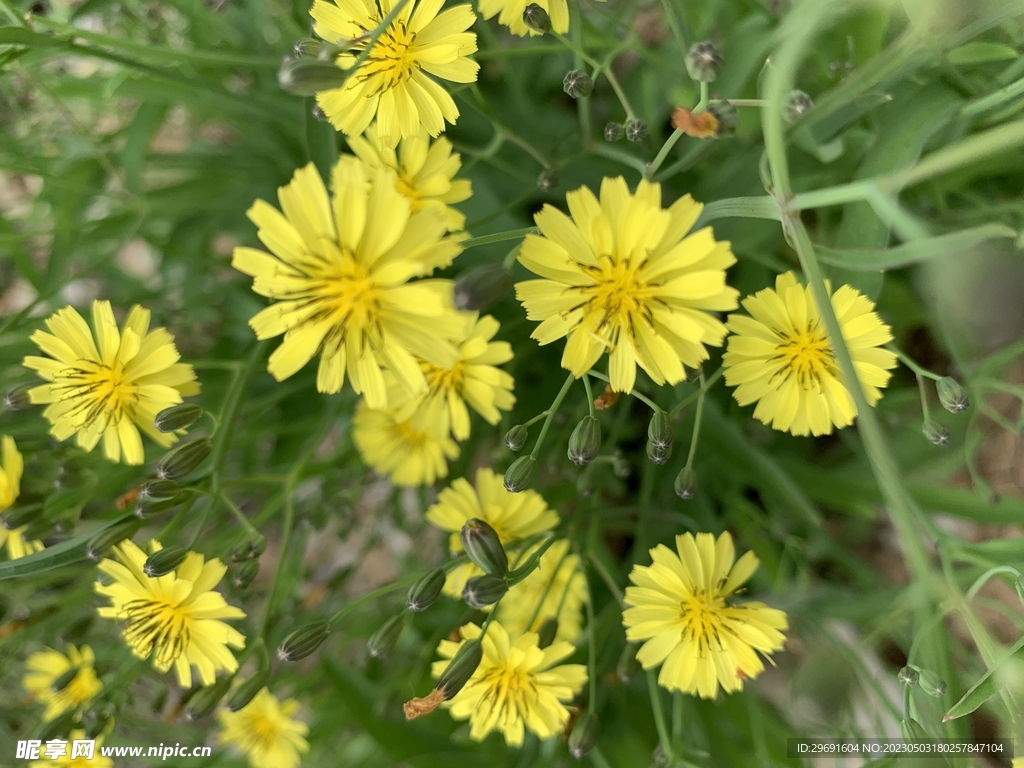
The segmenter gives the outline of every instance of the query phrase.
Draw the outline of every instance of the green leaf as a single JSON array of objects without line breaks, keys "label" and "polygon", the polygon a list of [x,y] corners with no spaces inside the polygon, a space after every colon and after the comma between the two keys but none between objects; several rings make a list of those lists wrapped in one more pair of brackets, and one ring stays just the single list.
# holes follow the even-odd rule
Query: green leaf
[{"label": "green leaf", "polygon": [[65,45],[64,41],[48,35],[43,35],[21,27],[0,27],[0,45],[22,45],[32,47],[60,47]]},{"label": "green leaf", "polygon": [[1024,638],[1021,638],[1001,660],[985,673],[943,717],[943,722],[960,718],[973,712],[998,692],[1000,686],[996,679],[996,673],[1002,665],[1017,656],[1024,662]]},{"label": "green leaf", "polygon": [[105,531],[119,524],[137,519],[132,515],[126,515],[108,522],[99,528],[25,557],[0,563],[0,581],[9,579],[26,577],[61,567],[78,563],[86,560],[85,552],[89,541],[100,532]]},{"label": "green leaf", "polygon": [[890,248],[835,248],[819,245],[814,246],[821,261],[830,265],[856,271],[872,271],[893,269],[952,254],[969,251],[986,240],[998,238],[1017,238],[1017,232],[1010,227],[998,224],[988,224],[949,234],[906,243]]},{"label": "green leaf", "polygon": [[1014,48],[1005,44],[989,42],[971,42],[948,51],[947,58],[951,64],[978,64],[998,61],[1015,60],[1019,54]]},{"label": "green leaf", "polygon": [[142,176],[151,140],[163,123],[167,110],[167,104],[144,102],[138,109],[127,132],[125,145],[121,155],[127,186],[133,192],[138,194],[142,192]]}]

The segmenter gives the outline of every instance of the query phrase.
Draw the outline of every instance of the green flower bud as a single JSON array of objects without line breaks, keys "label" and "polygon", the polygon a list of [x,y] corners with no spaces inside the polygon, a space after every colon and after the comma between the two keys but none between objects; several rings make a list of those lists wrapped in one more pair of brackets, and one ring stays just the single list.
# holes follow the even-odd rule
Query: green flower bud
[{"label": "green flower bud", "polygon": [[559,628],[559,623],[556,617],[548,617],[543,622],[538,632],[538,646],[543,649],[549,646],[553,643]]},{"label": "green flower bud", "polygon": [[664,448],[659,448],[653,443],[648,441],[646,445],[646,453],[649,460],[654,464],[661,465],[666,464],[672,454],[672,446],[670,445]]},{"label": "green flower bud", "polygon": [[529,484],[533,472],[538,462],[531,456],[527,455],[519,458],[511,465],[504,475],[503,481],[505,489],[512,493],[518,493],[525,489]]},{"label": "green flower bud", "polygon": [[640,669],[640,663],[636,658],[638,648],[636,644],[631,643],[627,643],[620,655],[616,670],[617,676],[621,683],[628,684],[635,678]]},{"label": "green flower bud", "polygon": [[315,59],[285,59],[278,71],[278,83],[283,90],[299,96],[312,96],[319,92],[336,89],[344,85],[348,73],[332,62]]},{"label": "green flower bud", "polygon": [[258,671],[232,691],[225,703],[226,708],[232,712],[236,712],[248,705],[251,701],[266,685],[270,676],[270,666]]},{"label": "green flower bud", "polygon": [[814,103],[811,97],[805,92],[799,90],[795,90],[790,93],[785,106],[784,118],[787,123],[792,124],[796,123],[813,108]]},{"label": "green flower bud", "polygon": [[330,624],[325,621],[319,621],[305,626],[289,634],[283,641],[277,651],[277,656],[281,661],[290,662],[298,661],[311,655],[326,640],[330,633]]},{"label": "green flower bud", "polygon": [[951,377],[946,376],[939,380],[936,384],[939,400],[942,406],[948,411],[955,414],[961,413],[969,407],[970,403],[969,395],[962,385]]},{"label": "green flower bud", "polygon": [[382,658],[388,655],[394,648],[403,629],[402,616],[398,614],[391,617],[368,639],[367,646],[369,655],[374,658]]},{"label": "green flower bud", "polygon": [[467,555],[471,561],[487,574],[503,577],[508,571],[508,558],[497,532],[487,522],[473,517],[465,523],[460,532],[460,540]]},{"label": "green flower bud", "polygon": [[259,559],[252,558],[235,564],[232,570],[231,583],[237,589],[246,589],[259,573]]},{"label": "green flower bud", "polygon": [[919,670],[919,686],[928,695],[938,698],[942,697],[946,693],[947,686],[944,680],[937,674],[930,670]]},{"label": "green flower bud", "polygon": [[569,459],[574,463],[581,466],[587,464],[595,458],[600,451],[602,438],[600,422],[595,418],[588,415],[579,422],[570,436],[567,453]]},{"label": "green flower bud", "polygon": [[685,63],[688,73],[692,80],[704,83],[714,82],[722,69],[723,61],[722,55],[709,40],[693,44],[685,58]]},{"label": "green flower bud", "polygon": [[466,640],[461,646],[435,684],[435,690],[440,691],[444,700],[451,700],[465,685],[475,672],[482,660],[482,643],[478,640]]},{"label": "green flower bud", "polygon": [[500,576],[487,574],[480,576],[472,577],[467,581],[462,594],[464,602],[472,608],[480,610],[497,602],[508,592],[509,587],[508,582]]},{"label": "green flower bud", "polygon": [[133,514],[137,517],[143,520],[147,520],[169,511],[180,505],[184,499],[184,494],[179,494],[172,497],[149,500],[142,500],[138,501],[133,509]]},{"label": "green flower bud", "polygon": [[918,684],[920,676],[918,670],[912,666],[905,666],[898,672],[898,682],[902,685],[908,687],[913,687]]},{"label": "green flower bud", "polygon": [[39,518],[42,514],[42,506],[39,504],[30,504],[22,506],[13,507],[5,511],[0,518],[0,523],[8,530],[14,530],[30,524]]},{"label": "green flower bud", "polygon": [[18,411],[26,409],[32,404],[29,395],[29,391],[37,385],[27,383],[12,387],[5,392],[3,404],[6,409],[12,411]]},{"label": "green flower bud", "polygon": [[674,487],[675,493],[682,499],[689,500],[695,496],[696,478],[695,474],[691,467],[684,466],[677,475],[674,482]]},{"label": "green flower bud", "polygon": [[297,40],[293,47],[293,56],[298,59],[316,59],[325,45],[323,41],[313,38],[302,38]]},{"label": "green flower bud", "polygon": [[265,537],[259,534],[254,534],[233,547],[230,552],[231,559],[236,562],[240,562],[252,558],[259,557],[266,549],[267,543]]},{"label": "green flower bud", "polygon": [[446,580],[447,575],[443,568],[438,568],[421,577],[409,590],[406,605],[410,611],[419,612],[426,610],[439,596]]},{"label": "green flower bud", "polygon": [[912,741],[931,738],[918,721],[912,718],[906,718],[901,721],[900,728],[902,737],[906,740]]},{"label": "green flower bud", "polygon": [[76,712],[73,710],[65,713],[61,716],[51,721],[42,723],[38,729],[33,733],[33,738],[38,740],[44,742],[56,739],[62,739],[67,740],[72,730],[80,727],[76,720]]},{"label": "green flower bud", "polygon": [[160,501],[175,498],[180,488],[178,484],[168,480],[150,480],[140,485],[136,500],[139,501]]},{"label": "green flower bud", "polygon": [[603,134],[606,141],[611,142],[616,142],[621,140],[625,134],[624,128],[622,124],[615,122],[608,122],[605,127]]},{"label": "green flower bud", "polygon": [[233,675],[226,675],[215,680],[214,684],[203,688],[193,695],[185,709],[185,714],[189,720],[196,721],[201,719],[212,713],[229,689]]},{"label": "green flower bud", "polygon": [[649,459],[654,463],[660,465],[666,463],[672,455],[673,431],[669,414],[664,411],[656,411],[649,422],[646,451]]},{"label": "green flower bud", "polygon": [[593,748],[597,741],[599,733],[599,718],[592,712],[588,712],[577,721],[569,737],[568,748],[571,755],[578,760],[586,756]]},{"label": "green flower bud", "polygon": [[176,481],[185,477],[197,468],[208,456],[211,450],[211,443],[208,438],[204,437],[180,445],[164,455],[158,464],[156,473],[159,479]]},{"label": "green flower bud", "polygon": [[513,452],[517,452],[523,448],[528,438],[529,434],[528,429],[522,425],[515,425],[504,435],[504,443],[507,448]]},{"label": "green flower bud", "polygon": [[737,108],[728,101],[716,101],[709,103],[707,110],[714,116],[718,122],[718,128],[716,132],[716,137],[725,137],[734,135],[739,123],[739,112]]},{"label": "green flower bud", "polygon": [[557,169],[549,168],[541,172],[538,177],[537,185],[540,190],[546,192],[550,192],[557,188],[560,180],[560,175]]},{"label": "green flower bud", "polygon": [[635,118],[626,122],[624,127],[627,140],[633,143],[641,143],[646,139],[648,131],[647,123],[639,119]]},{"label": "green flower bud", "polygon": [[551,23],[549,15],[545,9],[536,3],[532,3],[527,5],[523,13],[523,21],[529,28],[542,34],[549,32],[551,29]]},{"label": "green flower bud", "polygon": [[168,574],[175,570],[185,559],[190,551],[186,547],[176,546],[168,546],[150,555],[143,565],[143,571],[148,577],[155,578]]},{"label": "green flower bud", "polygon": [[926,420],[922,426],[922,432],[926,438],[936,446],[943,446],[948,444],[950,440],[950,431],[943,425],[933,420]]},{"label": "green flower bud", "polygon": [[316,103],[311,110],[311,114],[317,121],[322,122],[330,122],[326,115],[322,108]]},{"label": "green flower bud", "polygon": [[111,548],[134,535],[142,525],[141,521],[129,520],[117,524],[98,533],[88,542],[85,553],[88,558],[95,561],[103,560]]},{"label": "green flower bud", "polygon": [[566,74],[563,80],[563,89],[566,94],[575,99],[586,97],[592,93],[594,87],[594,83],[590,75],[582,70],[572,70]]},{"label": "green flower bud", "polygon": [[456,278],[454,285],[454,302],[457,308],[463,310],[482,310],[492,305],[503,297],[511,288],[512,282],[509,270],[498,264],[484,264],[465,271]]},{"label": "green flower bud", "polygon": [[80,670],[78,666],[71,666],[51,683],[50,688],[53,693],[59,693],[65,689],[77,676]]},{"label": "green flower bud", "polygon": [[155,428],[164,434],[186,429],[190,426],[202,415],[203,411],[201,407],[195,404],[183,403],[165,409],[157,413],[154,422]]}]

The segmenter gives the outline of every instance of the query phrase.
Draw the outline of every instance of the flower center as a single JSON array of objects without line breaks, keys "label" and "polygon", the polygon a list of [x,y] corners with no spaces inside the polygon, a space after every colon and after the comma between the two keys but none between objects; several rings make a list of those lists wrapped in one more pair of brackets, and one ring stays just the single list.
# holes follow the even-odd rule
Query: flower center
[{"label": "flower center", "polygon": [[112,367],[98,362],[83,359],[78,361],[77,367],[66,369],[55,376],[53,383],[54,388],[62,390],[61,401],[72,403],[65,416],[73,420],[76,429],[88,428],[101,419],[100,431],[112,424],[119,423],[125,417],[131,418],[138,401],[138,386],[125,375],[123,364],[119,362]]},{"label": "flower center", "polygon": [[251,748],[256,747],[264,749],[268,749],[276,739],[278,731],[277,726],[274,720],[261,712],[259,713],[254,713],[250,716],[247,729],[246,740]]},{"label": "flower center", "polygon": [[[405,22],[396,20],[380,38],[371,51],[357,76],[365,82],[373,78],[375,87],[371,93],[380,93],[391,89],[408,80],[419,64],[412,50],[416,35],[407,29]],[[374,19],[374,25],[381,20]]]},{"label": "flower center", "polygon": [[397,440],[409,448],[415,450],[422,448],[427,442],[428,438],[427,434],[412,427],[411,420],[395,423],[394,430],[395,436]]},{"label": "flower center", "polygon": [[826,375],[837,376],[837,369],[833,353],[827,338],[815,321],[807,330],[787,337],[778,347],[778,356],[784,361],[784,368],[777,374],[784,377],[795,376],[798,384],[805,390],[821,389],[821,378]]},{"label": "flower center", "polygon": [[141,658],[146,658],[156,650],[155,665],[160,672],[166,672],[174,661],[184,654],[190,642],[189,616],[178,608],[160,600],[137,599],[125,603],[118,617],[126,622],[124,633],[124,639]]},{"label": "flower center", "polygon": [[421,361],[420,365],[426,379],[429,389],[433,391],[461,391],[464,385],[465,377],[465,364],[464,360],[457,360],[452,369],[446,369],[425,361]]},{"label": "flower center", "polygon": [[717,645],[721,645],[717,638],[724,627],[722,611],[727,607],[724,598],[717,594],[705,594],[703,590],[694,593],[681,601],[679,615],[684,625],[683,632],[691,635],[697,643],[700,655],[704,654],[710,646],[713,637]]},{"label": "flower center", "polygon": [[[312,317],[318,319],[323,316],[330,316],[336,324],[365,328],[374,324],[379,307],[378,296],[370,271],[345,250],[339,260],[324,265],[319,274],[315,276],[309,294],[316,306]],[[296,294],[295,298],[305,298]]]},{"label": "flower center", "polygon": [[638,283],[635,269],[626,261],[615,263],[610,256],[602,255],[599,259],[599,267],[584,267],[585,271],[596,281],[596,285],[583,287],[582,291],[589,299],[589,311],[600,313],[600,319],[596,327],[597,330],[610,324],[619,327],[632,325],[634,314],[640,313],[649,318],[649,312],[645,303],[649,297],[650,289]]}]

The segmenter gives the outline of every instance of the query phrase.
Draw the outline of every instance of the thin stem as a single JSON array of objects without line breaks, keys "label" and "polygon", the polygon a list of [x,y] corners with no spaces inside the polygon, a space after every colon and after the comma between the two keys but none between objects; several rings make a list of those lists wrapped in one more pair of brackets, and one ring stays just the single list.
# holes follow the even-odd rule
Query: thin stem
[{"label": "thin stem", "polygon": [[667,765],[672,765],[675,761],[675,756],[663,709],[660,693],[658,689],[656,674],[654,670],[648,670],[646,674],[648,683],[648,688],[661,748],[665,756]]},{"label": "thin stem", "polygon": [[674,38],[679,49],[680,55],[684,56],[689,52],[683,27],[685,22],[680,16],[677,9],[671,0],[662,0],[662,5]]},{"label": "thin stem", "polygon": [[530,454],[533,459],[537,459],[539,452],[550,426],[554,416],[572,385],[576,378],[570,373],[558,394],[548,410],[546,417],[539,436]]},{"label": "thin stem", "polygon": [[700,389],[692,393],[674,407],[669,413],[670,417],[674,417],[684,408],[711,388],[724,375],[724,368],[719,368],[716,372],[709,377]]},{"label": "thin stem", "polygon": [[943,377],[924,368],[893,345],[890,344],[885,347],[895,354],[900,361],[919,377],[929,378],[935,381],[940,381]]},{"label": "thin stem", "polygon": [[356,609],[367,603],[401,589],[412,585],[421,578],[421,574],[416,574],[384,586],[377,589],[361,597],[337,611],[327,622],[332,626]]},{"label": "thin stem", "polygon": [[707,387],[703,374],[701,374],[700,379],[701,388],[698,393],[697,406],[695,417],[694,425],[689,452],[686,464],[686,469],[691,469],[695,455],[696,449],[698,444],[703,415],[704,405]]},{"label": "thin stem", "polygon": [[700,98],[698,103],[692,111],[695,114],[702,112],[706,109],[709,99],[709,83],[701,81],[700,84]]},{"label": "thin stem", "polygon": [[[596,643],[596,623],[594,617],[593,598],[586,569],[582,569],[587,594],[586,605],[588,628],[588,672],[589,676],[588,705],[589,712],[596,712],[597,698],[597,684],[596,661],[597,656]],[[576,556],[579,557],[579,551]]]},{"label": "thin stem", "polygon": [[23,28],[27,28],[28,24],[25,20],[8,0],[0,0],[0,7],[10,18],[14,23],[16,25]]},{"label": "thin stem", "polygon": [[927,393],[925,388],[924,379],[921,375],[917,375],[916,379],[918,386],[919,394],[924,421],[930,421],[930,409],[928,401]]},{"label": "thin stem", "polygon": [[265,609],[258,635],[261,637],[265,636],[268,623],[273,610],[275,600],[279,589],[280,577],[283,572],[286,559],[289,553],[289,547],[295,517],[293,489],[289,481],[285,499],[285,513],[280,542],[280,549],[274,575],[267,598]]},{"label": "thin stem", "polygon": [[590,418],[596,418],[596,410],[594,402],[594,398],[588,374],[583,374],[583,379],[588,405],[588,410]]},{"label": "thin stem", "polygon": [[728,99],[728,103],[737,107],[753,107],[762,108],[767,106],[767,101],[762,99]]},{"label": "thin stem", "polygon": [[[638,399],[648,405],[653,410],[656,412],[662,410],[658,405],[635,389],[627,394]],[[608,383],[610,383],[609,377],[592,369],[587,372],[588,373],[588,374]]]},{"label": "thin stem", "polygon": [[521,228],[523,229],[510,230],[489,235],[472,238],[462,241],[461,245],[464,250],[478,246],[491,244],[504,241],[523,238],[527,235],[532,234],[537,234],[539,230],[535,227]]},{"label": "thin stem", "polygon": [[[540,612],[550,593],[556,579],[557,575],[568,557],[568,550],[559,561],[553,572],[552,578],[548,582],[540,597],[536,602],[530,617],[526,625],[526,631],[530,631],[540,614]],[[554,615],[556,620],[561,611],[556,611]]]},{"label": "thin stem", "polygon": [[550,410],[545,410],[533,417],[522,425],[528,428],[538,421],[547,416]]},{"label": "thin stem", "polygon": [[218,497],[228,508],[242,527],[250,534],[259,535],[259,532],[252,524],[241,509],[227,496],[222,492]]},{"label": "thin stem", "polygon": [[655,173],[659,170],[673,147],[684,134],[683,130],[676,128],[664,143],[655,158],[647,168],[644,175],[646,179],[651,179]]},{"label": "thin stem", "polygon": [[604,565],[595,553],[591,552],[587,558],[608,589],[621,607],[625,607],[624,598],[624,593],[604,566]]},{"label": "thin stem", "polygon": [[550,33],[570,50],[588,64],[594,68],[593,79],[603,74],[610,84],[626,114],[628,120],[635,120],[635,114],[630,103],[610,66],[614,51],[607,57],[605,62],[599,63],[587,54],[572,41],[557,32]]},{"label": "thin stem", "polygon": [[[581,144],[584,148],[589,147],[592,141],[592,121],[590,96],[586,96],[577,100],[577,111],[581,135]],[[575,49],[582,49],[583,22],[582,13],[577,0],[569,4],[570,22],[570,31]],[[574,50],[574,69],[581,69],[583,65],[583,57]]]}]

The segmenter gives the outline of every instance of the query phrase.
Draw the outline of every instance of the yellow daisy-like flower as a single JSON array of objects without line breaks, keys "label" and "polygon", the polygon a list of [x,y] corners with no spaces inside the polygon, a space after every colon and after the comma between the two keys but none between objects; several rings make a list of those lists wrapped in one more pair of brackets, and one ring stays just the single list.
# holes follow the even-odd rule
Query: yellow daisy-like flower
[{"label": "yellow daisy-like flower", "polygon": [[420,362],[428,387],[426,399],[435,398],[445,403],[454,439],[464,441],[470,436],[470,419],[467,403],[491,425],[497,425],[502,417],[500,411],[510,411],[517,400],[512,393],[514,381],[512,376],[496,367],[512,359],[513,353],[508,342],[491,340],[500,328],[498,321],[489,315],[478,319],[477,312],[465,312],[470,321],[468,335],[452,341],[457,344],[458,358],[453,366],[443,367],[424,360]]},{"label": "yellow daisy-like flower", "polygon": [[608,351],[611,388],[618,393],[632,391],[638,363],[658,385],[685,380],[684,365],[696,367],[709,357],[705,345],[721,346],[727,330],[710,312],[735,309],[738,292],[725,284],[725,270],[736,261],[727,242],[716,242],[710,226],[688,235],[703,207],[687,195],[663,210],[660,185],[642,181],[632,195],[622,177],[603,179],[599,199],[585,186],[566,195],[571,218],[548,204],[534,217],[541,234],[526,236],[518,261],[544,279],[519,282],[514,288],[530,319],[543,321],[531,335],[543,346],[568,336],[560,365],[579,378]]},{"label": "yellow daisy-like flower", "polygon": [[[750,315],[730,314],[727,324],[731,334],[723,361],[725,382],[736,387],[733,396],[742,407],[757,401],[754,417],[780,431],[788,431],[795,435],[825,435],[851,424],[857,414],[856,404],[841,378],[839,366],[810,288],[799,284],[792,272],[777,276],[775,289],[765,288],[741,302]],[[831,302],[868,402],[873,405],[879,400],[897,362],[895,354],[879,347],[893,339],[891,329],[873,312],[875,304],[850,286],[843,286],[831,294]]]},{"label": "yellow daisy-like flower", "polygon": [[51,333],[36,331],[31,338],[41,350],[52,357],[26,356],[22,365],[37,372],[47,383],[29,391],[31,403],[48,404],[43,414],[52,424],[51,435],[62,441],[77,434],[77,445],[90,452],[102,438],[105,457],[112,461],[135,465],[142,464],[145,459],[140,429],[165,449],[179,439],[174,433],[161,433],[153,426],[157,413],[182,401],[183,397],[198,394],[200,390],[192,365],[181,363],[172,335],[163,328],[150,329],[150,312],[138,305],[131,308],[120,333],[109,302],[93,301],[92,313],[95,334],[77,311],[69,306],[58,311],[45,322]]},{"label": "yellow daisy-like flower", "polygon": [[321,355],[316,384],[319,392],[335,393],[341,390],[347,373],[355,392],[362,393],[372,408],[387,408],[388,400],[382,369],[386,365],[409,395],[426,390],[426,382],[417,357],[441,366],[453,366],[459,356],[447,339],[465,332],[466,319],[454,312],[451,280],[409,280],[448,265],[461,250],[457,237],[446,237],[446,222],[436,210],[423,209],[413,214],[409,200],[396,190],[394,172],[384,168],[370,170],[356,157],[342,156],[333,172],[333,200],[312,163],[295,172],[292,182],[278,190],[282,213],[260,199],[246,213],[258,228],[258,237],[275,256],[248,247],[235,248],[232,264],[236,269],[255,278],[252,290],[275,301],[248,322],[260,340],[285,335],[282,343],[270,356],[268,370],[279,382],[293,375],[315,355]]},{"label": "yellow daisy-like flower", "polygon": [[[47,758],[35,761],[30,764],[30,768],[52,768],[56,766],[60,768],[114,768],[113,760],[101,754],[101,749],[104,739],[103,735],[98,735],[94,737],[87,737],[84,730],[71,730],[63,755],[52,759]],[[81,754],[72,757],[75,741],[89,741],[94,740],[92,752],[88,756]]]},{"label": "yellow daisy-like flower", "polygon": [[[122,635],[136,656],[143,659],[153,656],[155,668],[162,673],[174,666],[179,684],[186,688],[192,685],[191,665],[196,667],[202,686],[214,684],[217,671],[235,672],[239,663],[227,647],[244,648],[245,637],[222,620],[245,618],[245,612],[227,604],[222,595],[212,590],[225,574],[226,568],[219,559],[205,560],[201,554],[190,552],[176,571],[157,578],[148,577],[142,570],[148,556],[129,539],[114,548],[117,560],[105,559],[98,564],[99,570],[115,580],[110,585],[96,582],[95,591],[110,598],[112,606],[98,608],[98,615],[124,622]],[[149,546],[153,552],[161,550],[161,545],[154,540]]]},{"label": "yellow daisy-like flower", "polygon": [[569,31],[569,12],[566,0],[481,0],[478,7],[480,12],[484,19],[490,19],[499,14],[497,22],[508,27],[511,33],[521,37],[528,35],[536,36],[544,34],[533,29],[526,24],[523,18],[523,13],[528,5],[535,2],[548,13],[553,31],[563,35]]},{"label": "yellow daisy-like flower", "polygon": [[626,589],[625,603],[630,606],[622,615],[628,642],[646,641],[636,655],[645,670],[662,665],[658,680],[661,687],[714,699],[720,686],[728,694],[742,689],[744,679],[753,679],[765,669],[757,652],[766,655],[783,648],[786,639],[780,631],[789,627],[785,613],[756,601],[734,606],[728,602],[757,569],[760,560],[750,551],[736,561],[733,540],[727,531],[716,539],[711,533],[687,534],[676,537],[677,553],[661,544],[651,550],[652,566],[634,566],[629,578],[634,585]]},{"label": "yellow daisy-like flower", "polygon": [[385,167],[396,172],[397,189],[410,200],[413,212],[432,206],[445,216],[449,232],[464,229],[465,216],[450,205],[467,200],[473,194],[470,180],[454,178],[461,166],[461,156],[453,152],[451,143],[442,137],[431,142],[425,127],[414,137],[402,139],[397,148],[389,147],[380,141],[376,124],[372,124],[362,136],[349,138],[348,143],[352,151],[370,168]]},{"label": "yellow daisy-like flower", "polygon": [[[482,641],[483,657],[477,670],[458,694],[444,704],[456,720],[471,720],[470,738],[481,742],[493,731],[501,732],[509,746],[522,746],[526,728],[542,739],[561,734],[571,714],[565,705],[581,690],[587,679],[586,667],[579,664],[558,664],[576,651],[569,642],[556,642],[544,649],[538,648],[538,635],[531,632],[512,638],[499,621],[493,621]],[[467,624],[459,629],[463,642],[441,641],[437,651],[444,659],[433,664],[432,673],[436,678],[440,676],[465,640],[479,638],[482,629],[474,624]]]},{"label": "yellow daisy-like flower", "polygon": [[[518,635],[528,631],[537,633],[547,618],[555,618],[559,622],[555,639],[575,643],[582,631],[582,613],[587,595],[586,584],[578,556],[570,552],[570,541],[563,539],[554,542],[540,558],[539,567],[521,582],[511,588],[500,603],[500,620],[511,634]],[[523,552],[514,560],[515,566],[523,563],[538,548],[539,544]]]},{"label": "yellow daisy-like flower", "polygon": [[[477,19],[470,5],[460,5],[440,12],[445,0],[409,0],[371,50],[363,64],[349,76],[342,87],[317,93],[318,103],[334,127],[349,136],[362,134],[376,116],[379,138],[386,147],[395,147],[400,139],[416,138],[422,128],[435,137],[445,130],[445,121],[454,125],[460,113],[448,92],[430,76],[457,83],[475,83],[480,65],[467,57],[477,50],[476,34],[467,31]],[[330,43],[343,45],[346,49],[334,59],[341,69],[350,70],[367,44],[369,35],[395,6],[398,0],[316,0],[310,12],[315,21],[314,32]]]},{"label": "yellow daisy-like flower", "polygon": [[299,702],[293,698],[280,702],[265,686],[247,705],[238,711],[218,710],[217,717],[222,729],[217,736],[220,745],[233,745],[246,756],[252,768],[296,768],[301,762],[301,755],[309,751],[309,745],[305,737],[308,733],[308,725],[292,718],[299,708]]},{"label": "yellow daisy-like flower", "polygon": [[[51,648],[31,654],[26,661],[26,673],[23,679],[23,686],[32,699],[46,706],[43,716],[44,722],[49,722],[69,711],[75,711],[86,708],[91,700],[102,690],[102,685],[96,675],[94,668],[95,658],[90,646],[82,646],[81,651],[73,645],[67,645],[67,656]],[[77,669],[77,673],[64,687],[57,691],[53,689],[53,683],[73,669]]]},{"label": "yellow daisy-like flower", "polygon": [[[502,476],[487,468],[477,469],[475,488],[464,478],[455,479],[450,486],[439,493],[437,502],[425,512],[426,520],[438,528],[450,532],[449,547],[453,554],[460,554],[463,550],[459,534],[465,523],[474,518],[482,520],[494,528],[502,544],[506,545],[555,528],[560,520],[557,513],[549,508],[543,498],[536,492],[528,489],[518,493],[511,493],[505,489]],[[454,597],[459,597],[468,579],[483,572],[475,565],[467,562],[449,572],[443,592]]]},{"label": "yellow daisy-like flower", "polygon": [[[0,513],[13,505],[20,494],[20,482],[23,472],[23,459],[13,438],[9,436],[2,436],[2,465],[0,465]],[[0,546],[6,544],[9,559],[17,559],[44,549],[42,542],[37,540],[27,541],[23,535],[27,525],[11,530],[0,524]]]},{"label": "yellow daisy-like flower", "polygon": [[448,462],[457,458],[460,449],[449,433],[449,422],[442,404],[435,400],[425,401],[413,401],[403,396],[402,390],[393,383],[388,388],[388,396],[393,406],[387,409],[371,409],[365,400],[358,404],[353,420],[353,440],[364,462],[380,474],[388,476],[393,484],[405,486],[430,485],[448,474]]}]

